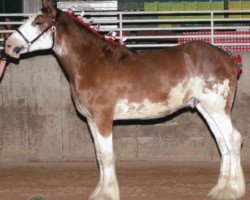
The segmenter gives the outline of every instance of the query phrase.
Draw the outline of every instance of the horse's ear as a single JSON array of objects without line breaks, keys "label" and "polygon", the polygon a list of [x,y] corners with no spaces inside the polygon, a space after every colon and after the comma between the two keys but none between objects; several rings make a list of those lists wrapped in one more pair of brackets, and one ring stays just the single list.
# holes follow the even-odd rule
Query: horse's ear
[{"label": "horse's ear", "polygon": [[45,10],[46,8],[47,12],[48,12],[53,16],[55,17],[57,13],[57,10],[55,6],[54,5],[53,0],[42,0],[43,6]]}]

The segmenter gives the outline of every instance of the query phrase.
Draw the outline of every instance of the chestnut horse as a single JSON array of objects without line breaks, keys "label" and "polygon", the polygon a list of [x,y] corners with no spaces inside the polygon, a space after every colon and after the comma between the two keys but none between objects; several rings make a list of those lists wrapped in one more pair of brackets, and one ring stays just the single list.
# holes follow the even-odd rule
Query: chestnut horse
[{"label": "chestnut horse", "polygon": [[24,53],[44,49],[53,49],[69,78],[72,97],[78,111],[86,118],[93,136],[100,172],[100,179],[95,191],[91,194],[90,199],[95,200],[120,200],[119,189],[115,169],[115,158],[113,150],[112,132],[113,120],[138,119],[148,119],[162,117],[184,107],[196,108],[206,120],[218,144],[222,159],[219,178],[217,184],[208,195],[218,199],[237,199],[245,196],[245,182],[240,160],[241,136],[232,123],[231,116],[231,110],[235,95],[237,82],[237,67],[233,61],[227,53],[207,43],[193,42],[179,46],[166,49],[135,53],[125,47],[107,41],[67,13],[56,9],[51,0],[43,0],[44,9],[31,18],[7,39],[5,48],[8,55],[17,58]]}]

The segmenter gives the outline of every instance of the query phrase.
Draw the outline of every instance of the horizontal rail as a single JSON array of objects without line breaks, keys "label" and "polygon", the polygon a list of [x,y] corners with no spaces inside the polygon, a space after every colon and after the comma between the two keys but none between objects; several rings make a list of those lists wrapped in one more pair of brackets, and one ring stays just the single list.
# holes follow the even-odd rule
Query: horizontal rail
[{"label": "horizontal rail", "polygon": [[0,13],[0,17],[29,17],[35,14],[33,13]]},{"label": "horizontal rail", "polygon": [[[125,19],[121,21],[124,23],[158,23],[167,22],[171,23],[182,22],[211,22],[211,20],[209,19]],[[236,19],[232,18],[230,19],[213,19],[214,22],[242,22],[249,21],[250,19],[250,18],[241,18],[243,19],[238,18]],[[93,23],[108,24],[112,23],[115,24],[119,22],[120,20],[95,19],[93,22]]]},{"label": "horizontal rail", "polygon": [[13,30],[0,30],[0,33],[13,33],[15,31]]},{"label": "horizontal rail", "polygon": [[[104,15],[115,15],[119,14],[126,15],[148,15],[167,14],[213,14],[227,14],[250,13],[250,10],[210,10],[206,11],[151,11],[153,12],[145,11],[106,11],[108,12],[103,11],[97,12],[99,11],[83,11],[87,14],[86,15],[100,16],[101,14]],[[75,10],[76,15],[77,14],[80,14],[82,11]]]},{"label": "horizontal rail", "polygon": [[133,48],[152,48],[167,47],[172,47],[177,45],[175,44],[129,44],[125,46],[128,46],[126,47]]},{"label": "horizontal rail", "polygon": [[151,36],[153,35],[149,36],[127,36],[128,39],[140,39],[138,40],[143,39],[173,39],[177,38],[175,39],[182,38],[188,38],[186,39],[191,38],[192,40],[192,38],[196,39],[194,38],[204,38],[202,37],[210,38],[214,37],[219,38],[247,38],[245,37],[250,38],[250,35],[242,36],[244,35],[219,35],[213,36],[209,34],[205,35],[182,35],[166,36]]},{"label": "horizontal rail", "polygon": [[[123,28],[123,31],[161,31],[165,30],[180,31],[190,30],[190,31],[194,30],[198,31],[205,30],[209,30],[212,28],[208,26],[206,27],[200,27],[196,26],[198,27],[177,27],[161,28],[155,27],[149,28],[151,27],[145,28],[140,27],[134,28]],[[232,26],[222,27],[216,27],[218,26],[214,27],[214,30],[230,30],[234,29],[243,30],[250,30],[250,26],[240,26],[236,27]],[[113,28],[107,27],[109,28],[101,27],[100,30],[102,32],[106,32],[111,30],[114,31],[118,31],[121,29],[117,28]]]},{"label": "horizontal rail", "polygon": [[0,25],[21,25],[24,23],[22,22],[0,22]]},{"label": "horizontal rail", "polygon": [[[130,45],[126,45],[127,47],[132,48],[154,48],[158,47],[156,48],[163,47],[172,47],[177,45],[175,44],[128,44]],[[213,45],[216,46],[223,46],[227,47],[230,46],[234,46],[234,44],[230,43],[217,43]],[[249,46],[250,44],[250,43],[244,43],[243,46]]]}]

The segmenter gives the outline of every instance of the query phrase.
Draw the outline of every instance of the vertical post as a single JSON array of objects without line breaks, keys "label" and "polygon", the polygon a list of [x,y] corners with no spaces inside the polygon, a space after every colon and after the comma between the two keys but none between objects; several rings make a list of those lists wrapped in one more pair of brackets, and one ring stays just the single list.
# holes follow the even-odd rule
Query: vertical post
[{"label": "vertical post", "polygon": [[211,11],[211,44],[215,45],[214,44],[214,13],[215,12]]},{"label": "vertical post", "polygon": [[122,12],[119,12],[119,30],[120,34],[118,35],[120,35],[120,39],[122,39],[123,35],[123,22],[122,24],[123,17]]}]

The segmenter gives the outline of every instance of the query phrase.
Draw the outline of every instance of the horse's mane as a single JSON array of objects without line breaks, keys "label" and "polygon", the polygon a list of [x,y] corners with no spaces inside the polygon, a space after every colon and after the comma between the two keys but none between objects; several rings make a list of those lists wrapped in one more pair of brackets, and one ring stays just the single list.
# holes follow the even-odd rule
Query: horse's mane
[{"label": "horse's mane", "polygon": [[74,13],[72,13],[69,9],[66,13],[67,15],[71,17],[76,21],[80,23],[80,24],[91,32],[95,35],[104,40],[115,45],[120,46],[124,46],[118,41],[116,41],[112,39],[107,38],[103,35],[98,32],[98,31],[93,28],[88,24],[84,22],[82,17],[80,16],[75,16]]},{"label": "horse's mane", "polygon": [[89,37],[90,35],[94,36],[94,38],[98,39],[96,42],[98,41],[98,43],[94,43],[101,48],[101,51],[103,51],[104,55],[108,56],[115,55],[115,57],[119,59],[120,58],[130,57],[130,55],[135,54],[137,53],[128,48],[124,45],[119,42],[121,41],[116,41],[105,37],[93,28],[88,24],[83,21],[81,17],[76,16],[71,12],[64,12],[60,10],[59,9],[60,14],[57,15],[57,21],[59,21],[59,19],[62,13],[68,19],[77,25],[77,27],[87,32],[88,32]]}]

